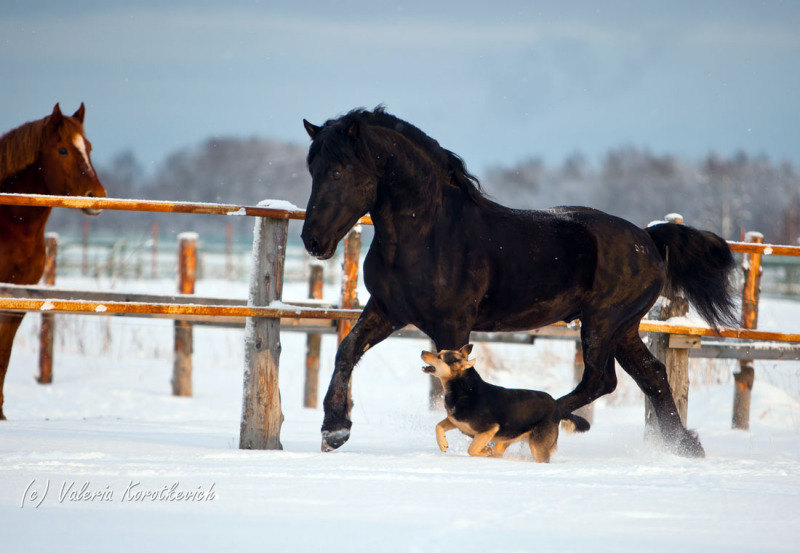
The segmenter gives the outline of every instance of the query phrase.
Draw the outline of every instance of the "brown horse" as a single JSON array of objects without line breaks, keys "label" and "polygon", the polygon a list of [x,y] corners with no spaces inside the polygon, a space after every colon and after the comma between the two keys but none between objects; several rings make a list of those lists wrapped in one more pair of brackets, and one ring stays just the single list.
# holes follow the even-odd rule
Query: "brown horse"
[{"label": "brown horse", "polygon": [[[106,193],[95,172],[90,159],[91,146],[84,133],[83,125],[85,110],[83,103],[71,117],[64,116],[56,103],[51,115],[39,120],[26,123],[0,137],[0,192],[104,197]],[[42,276],[45,259],[45,227],[51,208],[0,205],[0,282],[19,284],[36,284]],[[6,419],[3,413],[3,386],[14,338],[24,315],[0,312],[0,420]],[[88,215],[97,215],[99,210],[84,209]]]}]

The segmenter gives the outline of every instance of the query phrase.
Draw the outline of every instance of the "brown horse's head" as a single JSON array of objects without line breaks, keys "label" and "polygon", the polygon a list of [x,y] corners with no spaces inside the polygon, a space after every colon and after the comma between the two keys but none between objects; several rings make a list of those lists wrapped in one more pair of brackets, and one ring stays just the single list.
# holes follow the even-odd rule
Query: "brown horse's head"
[{"label": "brown horse's head", "polygon": [[[85,108],[83,102],[80,107],[71,117],[63,115],[57,103],[52,113],[46,120],[43,131],[40,155],[40,164],[48,193],[55,195],[106,197],[106,192],[99,180],[90,160],[91,144],[85,136],[83,125]],[[96,215],[100,213],[100,209],[83,209],[87,215]]]}]

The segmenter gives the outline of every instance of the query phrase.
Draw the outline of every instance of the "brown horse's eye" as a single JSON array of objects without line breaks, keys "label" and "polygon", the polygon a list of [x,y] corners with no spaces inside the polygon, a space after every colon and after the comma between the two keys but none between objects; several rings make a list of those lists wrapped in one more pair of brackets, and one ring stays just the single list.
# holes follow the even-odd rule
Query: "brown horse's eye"
[{"label": "brown horse's eye", "polygon": [[333,179],[335,180],[339,180],[341,177],[341,171],[337,170],[333,170],[331,174]]},{"label": "brown horse's eye", "polygon": [[61,148],[59,148],[58,153],[61,155],[67,155],[68,153],[68,152],[67,148],[63,147]]}]

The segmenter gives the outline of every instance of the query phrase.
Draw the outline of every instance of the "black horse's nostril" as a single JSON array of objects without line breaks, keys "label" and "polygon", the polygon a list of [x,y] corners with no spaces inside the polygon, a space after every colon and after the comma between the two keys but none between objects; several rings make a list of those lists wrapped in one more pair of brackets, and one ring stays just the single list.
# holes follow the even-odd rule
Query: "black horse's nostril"
[{"label": "black horse's nostril", "polygon": [[319,252],[319,244],[316,238],[310,238],[308,241],[309,250],[316,253]]}]

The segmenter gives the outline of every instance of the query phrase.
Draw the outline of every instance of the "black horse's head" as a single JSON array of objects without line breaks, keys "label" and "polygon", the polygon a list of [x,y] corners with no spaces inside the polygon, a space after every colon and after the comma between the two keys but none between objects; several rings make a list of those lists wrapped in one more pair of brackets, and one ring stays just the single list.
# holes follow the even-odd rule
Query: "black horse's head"
[{"label": "black horse's head", "polygon": [[338,243],[363,215],[370,211],[376,202],[378,173],[365,136],[370,130],[359,113],[351,113],[339,119],[330,121],[320,127],[303,120],[305,128],[312,140],[307,160],[308,168],[312,178],[312,188],[306,211],[306,216],[301,235],[306,249],[311,255],[325,260],[333,256]]}]

